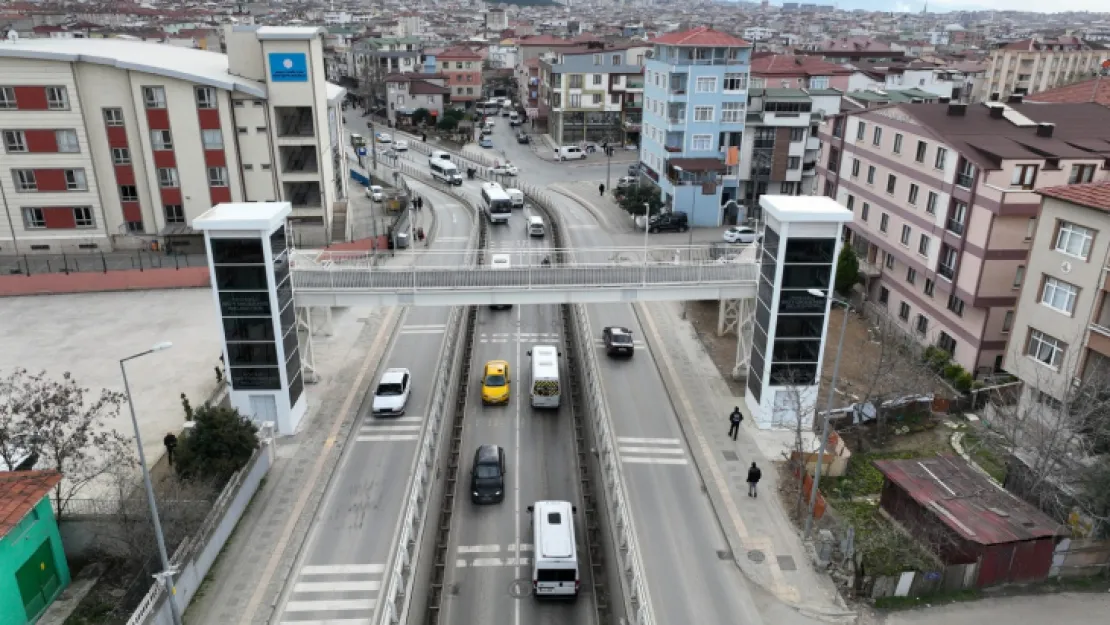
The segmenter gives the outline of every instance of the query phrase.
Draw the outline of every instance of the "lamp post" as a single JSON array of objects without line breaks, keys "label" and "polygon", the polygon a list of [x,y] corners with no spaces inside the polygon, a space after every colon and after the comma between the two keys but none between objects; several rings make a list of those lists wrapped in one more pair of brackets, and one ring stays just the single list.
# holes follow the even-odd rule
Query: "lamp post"
[{"label": "lamp post", "polygon": [[154,576],[165,584],[171,610],[171,614],[175,625],[182,625],[182,618],[176,599],[173,578],[175,571],[171,568],[167,553],[151,479],[146,462],[138,422],[126,372],[125,363],[131,360],[159,351],[169,349],[173,344],[169,342],[161,342],[144,351],[124,358],[119,361],[134,430],[139,459],[156,539],[162,566],[162,571]]},{"label": "lamp post", "polygon": [[843,349],[850,306],[847,302],[834,297],[829,293],[816,289],[810,289],[806,291],[811,295],[829,300],[834,303],[839,303],[845,307],[843,319],[828,395],[826,411],[822,423],[821,436],[813,484],[810,495],[804,530],[804,539],[809,541],[813,523],[816,502],[824,456],[827,447],[829,422],[829,414],[832,410],[836,383]]}]

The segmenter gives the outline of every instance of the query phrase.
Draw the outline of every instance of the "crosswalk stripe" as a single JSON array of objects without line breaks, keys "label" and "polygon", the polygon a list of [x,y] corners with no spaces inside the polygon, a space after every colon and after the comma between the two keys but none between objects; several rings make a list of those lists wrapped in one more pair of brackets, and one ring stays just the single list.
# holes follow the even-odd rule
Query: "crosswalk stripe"
[{"label": "crosswalk stripe", "polygon": [[673,454],[681,455],[685,452],[680,448],[669,448],[647,447],[620,447],[619,450],[621,454],[629,454],[646,453]]},{"label": "crosswalk stripe", "polygon": [[416,435],[385,435],[371,436],[361,435],[356,438],[356,442],[386,442],[409,441],[415,441],[419,437]]},{"label": "crosswalk stripe", "polygon": [[424,426],[420,425],[367,425],[360,429],[360,432],[408,432],[419,431]]},{"label": "crosswalk stripe", "polygon": [[495,553],[501,551],[501,545],[476,545],[474,546],[457,546],[457,553]]},{"label": "crosswalk stripe", "polygon": [[508,566],[526,566],[531,564],[531,558],[504,558],[477,558],[472,561],[468,561],[463,559],[456,560],[456,568],[482,568]]},{"label": "crosswalk stripe", "polygon": [[433,329],[432,327],[427,329],[402,329],[399,334],[406,335],[438,334],[446,332],[444,328]]},{"label": "crosswalk stripe", "polygon": [[652,464],[687,465],[688,461],[684,458],[679,459],[673,458],[661,458],[639,457],[623,457],[621,462],[629,463]]},{"label": "crosswalk stripe", "polygon": [[313,565],[305,566],[299,571],[299,576],[312,575],[364,574],[379,574],[384,572],[384,565],[380,564],[338,564],[336,565]]},{"label": "crosswalk stripe", "polygon": [[392,424],[406,422],[423,422],[423,416],[403,416],[401,417],[383,417],[379,419],[368,420],[364,420],[363,426],[367,426],[373,423],[387,423]]},{"label": "crosswalk stripe", "polygon": [[375,599],[356,599],[354,600],[330,600],[308,601],[293,601],[288,603],[285,607],[286,612],[334,611],[373,610],[376,604]]},{"label": "crosswalk stripe", "polygon": [[616,437],[619,443],[643,444],[664,445],[679,445],[680,443],[678,439],[670,438],[648,438],[626,437]]},{"label": "crosswalk stripe", "polygon": [[340,581],[318,582],[300,582],[295,584],[293,588],[294,593],[342,592],[355,591],[378,591],[380,588],[380,581],[361,580],[363,581]]}]

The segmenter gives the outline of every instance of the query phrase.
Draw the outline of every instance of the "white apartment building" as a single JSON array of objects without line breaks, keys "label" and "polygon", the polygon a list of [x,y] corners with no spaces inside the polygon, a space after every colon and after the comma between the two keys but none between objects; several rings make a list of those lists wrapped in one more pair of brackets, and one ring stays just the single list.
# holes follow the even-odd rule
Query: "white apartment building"
[{"label": "white apartment building", "polygon": [[1011,93],[1025,95],[1047,90],[1086,78],[1093,77],[1104,60],[1110,59],[1110,50],[1101,44],[1085,42],[1073,37],[1063,37],[1056,40],[1039,40],[1028,39],[1010,43],[991,51],[988,62],[989,68],[976,96],[978,100],[1006,100]]},{"label": "white apartment building", "polygon": [[0,254],[56,253],[169,245],[177,249],[203,249],[203,239],[189,227],[193,219],[220,202],[287,201],[293,203],[292,229],[304,245],[327,242],[334,207],[346,201],[348,173],[345,160],[341,106],[345,90],[325,81],[322,27],[228,27],[226,37],[228,54],[116,39],[30,40],[0,43],[0,132],[4,145],[0,161]]}]

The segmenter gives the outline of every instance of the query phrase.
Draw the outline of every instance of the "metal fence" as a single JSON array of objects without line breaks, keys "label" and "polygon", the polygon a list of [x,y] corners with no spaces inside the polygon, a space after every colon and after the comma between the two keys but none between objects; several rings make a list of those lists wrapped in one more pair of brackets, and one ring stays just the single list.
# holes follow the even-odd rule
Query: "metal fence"
[{"label": "metal fence", "polygon": [[106,272],[123,270],[178,269],[207,266],[207,258],[205,254],[172,254],[144,251],[132,252],[99,252],[64,254],[22,255],[0,255],[0,275],[23,275],[27,276],[56,273]]}]

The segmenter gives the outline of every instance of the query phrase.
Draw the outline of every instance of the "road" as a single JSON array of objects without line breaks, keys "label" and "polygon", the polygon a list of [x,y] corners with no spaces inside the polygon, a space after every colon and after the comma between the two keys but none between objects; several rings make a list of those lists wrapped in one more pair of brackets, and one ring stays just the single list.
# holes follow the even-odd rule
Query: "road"
[{"label": "road", "polygon": [[[301,553],[279,601],[274,623],[319,623],[323,622],[370,623],[407,492],[408,481],[431,396],[433,380],[428,378],[440,356],[449,308],[415,308],[405,311],[398,332],[379,367],[378,375],[387,367],[407,367],[414,375],[412,395],[405,416],[379,419],[370,415],[372,392],[366,395],[356,417],[359,421],[345,447]],[[456,202],[440,201],[439,235],[449,241],[465,240],[472,223],[469,212]],[[461,262],[464,251],[460,246],[458,258]],[[371,384],[377,384],[377,374]]]}]

